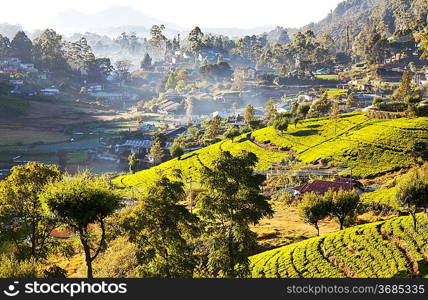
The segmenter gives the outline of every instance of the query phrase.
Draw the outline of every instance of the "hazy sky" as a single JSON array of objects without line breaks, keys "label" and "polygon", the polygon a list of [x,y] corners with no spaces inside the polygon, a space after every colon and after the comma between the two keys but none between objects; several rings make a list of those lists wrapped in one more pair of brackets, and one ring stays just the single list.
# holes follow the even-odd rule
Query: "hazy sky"
[{"label": "hazy sky", "polygon": [[74,0],[70,1],[56,0],[1,0],[0,9],[0,23],[6,22],[14,24],[19,23],[26,29],[44,28],[53,25],[56,15],[60,12],[72,10],[88,13],[95,13],[113,6],[130,6],[148,16],[188,28],[197,25],[204,27],[230,27],[247,28],[276,25],[291,27],[297,27],[308,24],[312,21],[319,21],[342,0],[214,0],[95,0]]}]

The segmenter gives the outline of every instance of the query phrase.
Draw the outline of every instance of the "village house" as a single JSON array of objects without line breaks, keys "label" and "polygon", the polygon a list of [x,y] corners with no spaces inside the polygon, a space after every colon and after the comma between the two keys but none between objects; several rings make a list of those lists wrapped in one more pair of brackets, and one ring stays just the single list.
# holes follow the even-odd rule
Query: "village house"
[{"label": "village house", "polygon": [[[126,140],[125,143],[116,145],[115,148],[115,152],[119,154],[119,155],[123,153],[128,153],[128,152],[133,154],[144,155],[149,153],[152,145],[152,141],[150,140]],[[172,146],[172,142],[166,142],[165,147],[167,149],[168,149]]]},{"label": "village house", "polygon": [[47,96],[52,96],[57,95],[59,94],[59,90],[55,88],[44,88],[46,89],[41,89],[40,92],[42,95]]}]

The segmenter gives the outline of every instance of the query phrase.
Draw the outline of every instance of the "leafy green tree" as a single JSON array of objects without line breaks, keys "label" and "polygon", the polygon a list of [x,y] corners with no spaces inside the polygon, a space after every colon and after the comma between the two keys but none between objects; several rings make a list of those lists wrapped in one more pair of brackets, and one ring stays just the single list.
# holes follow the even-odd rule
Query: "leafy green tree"
[{"label": "leafy green tree", "polygon": [[360,197],[358,193],[354,190],[350,191],[341,190],[334,192],[331,190],[324,194],[324,200],[329,211],[329,215],[336,218],[341,230],[343,229],[345,225],[349,225],[353,223],[359,211],[360,207]]},{"label": "leafy green tree", "polygon": [[204,225],[203,239],[208,250],[208,258],[207,267],[212,276],[225,277],[245,277],[249,272],[249,262],[248,257],[256,243],[256,235],[249,229],[249,224],[256,224],[264,217],[272,216],[273,212],[271,207],[266,198],[262,193],[260,187],[266,176],[253,173],[258,160],[257,156],[249,152],[243,151],[234,157],[230,152],[221,152],[219,158],[214,161],[211,168],[204,167],[201,171],[201,182],[205,183],[206,191],[198,195],[196,204],[197,212]]},{"label": "leafy green tree", "polygon": [[424,206],[425,210],[428,205],[428,173],[426,165],[425,167],[416,170],[411,172],[397,184],[395,198],[399,205],[411,215],[413,220],[414,230],[417,231],[417,220],[416,215],[419,208]]},{"label": "leafy green tree", "polygon": [[128,160],[129,172],[134,175],[137,170],[138,164],[138,160],[135,153],[128,155]]},{"label": "leafy green tree", "polygon": [[38,262],[34,260],[20,260],[10,255],[2,254],[0,257],[0,278],[9,278],[7,279],[16,278],[37,278],[41,277],[40,266]]},{"label": "leafy green tree", "polygon": [[174,141],[170,149],[170,153],[171,157],[175,158],[177,157],[181,157],[184,153],[183,147],[182,143],[175,141]]},{"label": "leafy green tree", "polygon": [[161,56],[162,49],[166,47],[167,38],[163,33],[164,29],[165,31],[165,27],[162,23],[162,25],[153,25],[150,30],[150,35],[152,37],[148,41],[154,52],[157,56]]},{"label": "leafy green tree", "polygon": [[0,34],[0,56],[4,57],[5,56],[9,56],[11,53],[10,42],[9,38]]},{"label": "leafy green tree", "polygon": [[140,64],[140,68],[146,70],[151,68],[152,63],[152,59],[147,52],[146,52],[143,58],[143,59]]},{"label": "leafy green tree", "polygon": [[297,127],[297,126],[300,121],[301,120],[297,117],[294,117],[293,120],[292,120],[295,127],[296,129]]},{"label": "leafy green tree", "polygon": [[197,25],[196,27],[191,30],[187,38],[189,42],[190,46],[190,50],[195,54],[198,54],[204,46],[203,40],[204,35],[201,30]]},{"label": "leafy green tree", "polygon": [[428,56],[428,27],[426,27],[425,30],[417,34],[417,38],[416,39],[419,43],[419,49],[423,51],[421,58],[422,59],[426,59]]},{"label": "leafy green tree", "polygon": [[355,100],[353,96],[351,95],[349,95],[346,100],[345,107],[348,109],[350,109],[355,106]]},{"label": "leafy green tree", "polygon": [[150,156],[153,160],[154,163],[157,164],[161,162],[165,157],[165,150],[160,141],[159,140],[155,140],[152,145],[150,149]]},{"label": "leafy green tree", "polygon": [[174,72],[173,72],[169,74],[167,81],[165,85],[165,90],[174,89],[175,89],[177,82],[176,78],[177,74]]},{"label": "leafy green tree", "polygon": [[414,88],[412,81],[412,77],[410,73],[408,72],[404,72],[398,89],[394,91],[393,95],[391,97],[392,100],[397,101],[411,103],[415,103],[421,100],[420,91]]},{"label": "leafy green tree", "polygon": [[372,101],[372,105],[376,107],[381,103],[383,102],[383,101],[382,97],[374,97]]},{"label": "leafy green tree", "polygon": [[139,262],[138,272],[143,277],[171,278],[184,277],[192,277],[195,261],[192,254],[192,248],[189,242],[195,233],[195,227],[196,217],[190,213],[184,205],[180,204],[186,197],[183,183],[180,181],[172,181],[163,175],[150,187],[140,201],[139,205],[133,209],[130,214],[126,214],[122,221],[122,226],[128,234],[130,241],[137,246],[137,258]]},{"label": "leafy green tree", "polygon": [[131,62],[128,60],[120,60],[116,62],[115,67],[116,72],[119,79],[122,80],[127,80],[129,75],[129,70],[131,66]]},{"label": "leafy green tree", "polygon": [[281,132],[283,132],[287,131],[289,125],[289,121],[288,117],[287,117],[283,115],[279,115],[275,120],[273,123],[273,127],[277,130]]},{"label": "leafy green tree", "polygon": [[320,234],[318,223],[322,220],[327,217],[329,213],[328,206],[326,202],[321,195],[314,193],[305,193],[301,201],[298,206],[298,213],[300,217],[304,222],[314,226],[317,231],[318,237]]},{"label": "leafy green tree", "polygon": [[[121,205],[122,198],[112,189],[109,183],[105,178],[93,177],[86,173],[79,174],[74,177],[68,177],[56,182],[52,183],[46,187],[44,193],[40,196],[50,211],[60,223],[72,229],[78,236],[84,251],[88,278],[93,278],[92,264],[101,251],[107,247],[106,242],[106,234],[105,219],[116,211]],[[91,228],[96,225],[99,227],[100,235],[98,242],[95,241],[96,237]]]},{"label": "leafy green tree", "polygon": [[224,137],[228,139],[231,139],[233,143],[235,137],[241,136],[240,135],[240,131],[236,127],[232,126],[230,127],[229,127],[227,131],[224,133]]},{"label": "leafy green tree", "polygon": [[300,103],[297,109],[297,114],[303,117],[303,118],[307,118],[306,117],[310,109],[311,105],[312,104],[306,103],[302,103],[301,105]]},{"label": "leafy green tree", "polygon": [[207,78],[209,79],[220,80],[225,80],[230,79],[233,73],[233,71],[229,64],[226,62],[222,61],[214,64],[202,63],[202,65],[200,69],[201,74]]},{"label": "leafy green tree", "polygon": [[274,100],[275,99],[271,98],[267,101],[265,109],[266,120],[268,121],[268,123],[273,121],[277,113],[277,111],[274,104]]},{"label": "leafy green tree", "polygon": [[247,124],[252,120],[255,118],[255,110],[254,106],[249,104],[250,105],[247,105],[244,111],[244,119]]},{"label": "leafy green tree", "polygon": [[3,239],[12,241],[21,257],[25,258],[30,256],[36,259],[45,257],[48,251],[50,233],[55,223],[44,208],[40,199],[40,195],[43,191],[48,183],[60,179],[62,175],[61,171],[55,166],[49,166],[39,163],[31,162],[25,165],[14,166],[10,175],[4,180],[0,181],[0,223],[2,229],[0,235],[3,235]]},{"label": "leafy green tree", "polygon": [[217,115],[207,122],[204,136],[209,139],[213,139],[218,136],[221,132],[223,128],[223,121],[221,117]]},{"label": "leafy green tree", "polygon": [[319,117],[327,114],[330,110],[332,105],[328,99],[328,95],[326,91],[320,98],[312,103],[308,112],[308,116],[311,117]]},{"label": "leafy green tree", "polygon": [[19,58],[22,61],[28,63],[32,62],[32,52],[33,46],[32,42],[23,31],[18,31],[13,39],[10,44],[11,52],[12,56]]},{"label": "leafy green tree", "polygon": [[47,68],[52,71],[61,71],[68,70],[69,66],[66,59],[64,43],[61,35],[57,34],[54,30],[46,29],[34,42],[33,53],[34,61],[38,67],[43,68]]}]

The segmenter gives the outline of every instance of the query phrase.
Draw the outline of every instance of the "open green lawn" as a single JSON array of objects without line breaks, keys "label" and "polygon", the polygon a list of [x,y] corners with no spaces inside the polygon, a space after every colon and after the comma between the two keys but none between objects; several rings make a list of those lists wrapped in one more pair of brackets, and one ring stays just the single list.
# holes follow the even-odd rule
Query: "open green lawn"
[{"label": "open green lawn", "polygon": [[319,79],[328,80],[338,80],[338,75],[334,74],[329,74],[331,75],[316,75],[315,77]]},{"label": "open green lawn", "polygon": [[413,228],[411,217],[398,217],[382,222],[365,224],[322,236],[310,239],[283,247],[258,254],[250,258],[252,272],[250,277],[257,278],[263,277],[274,278],[338,278],[342,277],[365,278],[418,277],[428,277],[428,271],[427,257],[428,251],[428,215],[419,213],[417,233]]}]

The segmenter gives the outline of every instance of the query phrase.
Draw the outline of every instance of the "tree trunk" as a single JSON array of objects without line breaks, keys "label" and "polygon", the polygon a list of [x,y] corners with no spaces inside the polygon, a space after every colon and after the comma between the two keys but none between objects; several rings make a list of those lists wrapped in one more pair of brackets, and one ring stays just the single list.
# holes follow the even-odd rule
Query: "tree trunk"
[{"label": "tree trunk", "polygon": [[93,278],[92,261],[89,244],[88,245],[87,234],[83,231],[85,230],[79,230],[80,237],[81,243],[83,247],[85,255],[85,260],[87,268],[87,278]]},{"label": "tree trunk", "polygon": [[320,236],[320,230],[318,224],[316,224],[314,225],[317,231],[317,236]]},{"label": "tree trunk", "polygon": [[234,260],[233,247],[231,237],[229,236],[228,246],[229,254],[230,263],[229,266],[230,269],[228,273],[230,274],[228,274],[231,278],[235,278],[235,271],[234,269],[235,265]]},{"label": "tree trunk", "polygon": [[411,213],[413,214],[411,214],[413,221],[413,227],[415,232],[417,232],[417,221],[416,214]]}]

